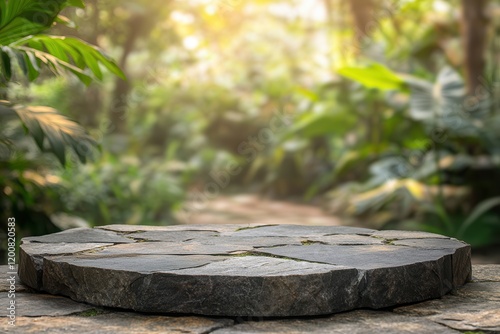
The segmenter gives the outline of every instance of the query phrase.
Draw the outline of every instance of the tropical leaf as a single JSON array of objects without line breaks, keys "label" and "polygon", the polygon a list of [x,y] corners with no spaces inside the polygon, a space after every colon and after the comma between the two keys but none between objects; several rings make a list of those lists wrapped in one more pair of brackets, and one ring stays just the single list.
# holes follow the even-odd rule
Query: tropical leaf
[{"label": "tropical leaf", "polygon": [[336,133],[343,130],[346,131],[346,127],[342,127],[342,125],[339,125],[339,117],[333,114],[315,114],[311,113],[304,116],[298,121],[294,124],[292,128],[287,132],[286,138],[289,138],[299,133],[306,138],[316,137],[329,134]]},{"label": "tropical leaf", "polygon": [[67,0],[65,6],[69,6],[83,8],[85,7],[84,2],[81,0]]},{"label": "tropical leaf", "polygon": [[3,47],[0,51],[1,62],[2,70],[3,77],[5,81],[9,81],[11,79],[12,75],[12,65],[11,58],[8,53],[3,50]]},{"label": "tropical leaf", "polygon": [[410,88],[410,101],[409,116],[415,120],[420,121],[430,129],[437,127],[451,135],[480,140],[486,142],[496,142],[496,136],[490,131],[486,131],[486,128],[496,121],[489,113],[491,109],[491,99],[476,99],[472,105],[465,103],[466,93],[465,85],[460,74],[450,67],[446,67],[439,73],[435,83],[431,83],[426,81],[409,76],[403,77]]},{"label": "tropical leaf", "polygon": [[397,74],[393,72],[383,65],[376,63],[374,63],[367,66],[361,67],[345,67],[338,70],[339,74],[347,78],[358,82],[366,87],[382,90],[405,90],[405,81]]},{"label": "tropical leaf", "polygon": [[435,83],[428,82],[424,80],[407,75],[402,77],[410,88],[410,116],[414,119],[420,121],[430,121],[435,122],[438,117],[444,126],[457,123],[457,117],[461,117],[461,110],[465,96],[465,85],[460,75],[453,69],[449,67],[445,67],[438,75]]},{"label": "tropical leaf", "polygon": [[84,83],[88,85],[94,79],[102,80],[103,76],[101,66],[125,80],[124,74],[115,63],[98,48],[75,38],[41,35],[55,22],[63,22],[67,25],[70,21],[59,15],[60,11],[65,7],[70,6],[84,7],[82,0],[52,0],[49,5],[45,0],[20,0],[12,1],[0,0],[0,72],[4,83],[12,79],[12,65],[17,63],[28,78],[32,81],[38,77],[42,67],[48,67],[56,76],[68,71],[75,75]]},{"label": "tropical leaf", "polygon": [[11,139],[8,137],[0,134],[0,162],[3,162],[9,159],[14,151],[14,145]]},{"label": "tropical leaf", "polygon": [[31,80],[36,79],[39,75],[41,67],[45,66],[52,70],[54,74],[60,75],[67,71],[71,72],[87,85],[94,79],[102,80],[103,76],[100,66],[101,65],[120,78],[125,79],[124,74],[115,63],[99,49],[85,42],[75,38],[41,35],[30,36],[8,46],[1,47],[2,63],[4,78],[8,80],[9,68],[14,61],[18,62],[25,75]]},{"label": "tropical leaf", "polygon": [[459,238],[464,236],[464,234],[470,226],[474,224],[478,219],[496,206],[500,205],[500,197],[494,197],[484,201],[480,203],[475,207],[473,211],[461,225],[458,231],[457,235]]},{"label": "tropical leaf", "polygon": [[42,150],[46,150],[46,146],[54,154],[63,166],[66,162],[66,148],[69,147],[76,153],[82,163],[85,163],[87,159],[91,154],[91,148],[97,146],[97,143],[86,133],[85,129],[75,122],[60,114],[54,109],[49,107],[35,106],[26,106],[12,105],[7,101],[0,102],[0,116],[17,116],[21,121],[27,133],[33,137],[38,147]]},{"label": "tropical leaf", "polygon": [[410,103],[409,113],[411,118],[418,121],[422,121],[435,119],[435,105],[433,97],[433,91],[434,87],[433,83],[412,76],[406,75],[403,78],[410,88],[410,98],[409,105]]},{"label": "tropical leaf", "polygon": [[81,1],[53,0],[49,2],[45,0],[16,0],[14,1],[0,0],[0,45],[7,45],[13,42],[29,35],[38,34],[51,27],[59,12],[65,7],[71,5],[81,5]]}]

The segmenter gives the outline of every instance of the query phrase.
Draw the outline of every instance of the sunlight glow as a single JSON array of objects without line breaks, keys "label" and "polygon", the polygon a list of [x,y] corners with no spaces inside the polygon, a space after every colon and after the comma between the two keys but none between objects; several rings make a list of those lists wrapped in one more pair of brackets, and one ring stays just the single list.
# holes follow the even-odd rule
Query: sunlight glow
[{"label": "sunlight glow", "polygon": [[181,12],[176,10],[171,13],[170,17],[173,21],[184,24],[191,24],[194,22],[194,18],[193,15]]},{"label": "sunlight glow", "polygon": [[441,0],[438,0],[434,2],[433,7],[436,12],[444,13],[449,12],[451,8],[449,3],[446,2]]},{"label": "sunlight glow", "polygon": [[209,4],[209,5],[205,7],[205,11],[207,14],[212,16],[216,14],[218,10],[218,8],[217,6],[213,4]]},{"label": "sunlight glow", "polygon": [[185,38],[184,37],[183,43],[184,47],[189,50],[193,50],[197,48],[200,44],[200,39],[195,36],[189,36]]},{"label": "sunlight glow", "polygon": [[274,15],[288,18],[292,19],[301,18],[310,20],[315,21],[326,21],[326,12],[321,2],[317,0],[301,0],[294,4],[284,3],[273,3],[269,4],[269,12]]}]

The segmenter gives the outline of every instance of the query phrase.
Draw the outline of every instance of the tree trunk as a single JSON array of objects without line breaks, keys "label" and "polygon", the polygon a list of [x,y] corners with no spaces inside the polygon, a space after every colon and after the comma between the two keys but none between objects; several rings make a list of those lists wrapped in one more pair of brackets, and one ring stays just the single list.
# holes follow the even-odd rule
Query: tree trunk
[{"label": "tree trunk", "polygon": [[332,0],[323,0],[326,11],[327,17],[327,21],[330,28],[332,29],[334,25],[334,20],[333,12],[334,10]]},{"label": "tree trunk", "polygon": [[90,24],[92,27],[92,33],[89,34],[88,38],[88,42],[94,45],[98,45],[98,38],[100,34],[100,12],[98,0],[92,0],[88,1],[87,6],[91,6],[92,8],[92,15],[90,19]]},{"label": "tree trunk", "polygon": [[372,26],[376,21],[374,14],[374,4],[372,0],[350,0],[351,11],[353,16],[356,31],[356,42],[359,47],[365,37],[369,37]]},{"label": "tree trunk", "polygon": [[[99,119],[99,115],[102,110],[102,101],[101,88],[96,85],[92,85],[85,91],[86,103],[86,117],[84,125],[94,128],[98,127]],[[88,2],[87,6],[92,6],[92,15],[90,19],[90,23],[92,27],[92,33],[88,34],[87,40],[90,44],[94,45],[98,45],[98,38],[100,34],[100,22],[99,13],[98,0],[92,0]]]},{"label": "tree trunk", "polygon": [[[122,133],[125,131],[126,119],[126,113],[128,105],[128,100],[130,89],[130,83],[119,78],[117,78],[115,84],[115,89],[113,93],[113,98],[111,106],[111,111],[110,118],[117,133]],[[123,46],[123,52],[119,62],[119,66],[126,75],[127,73],[127,61],[129,56],[133,50],[138,39],[140,37],[144,27],[145,21],[145,16],[141,15],[135,15],[130,18],[128,24],[129,29],[125,43]]]},{"label": "tree trunk", "polygon": [[466,81],[467,91],[469,95],[474,95],[479,87],[482,85],[482,79],[486,65],[485,54],[487,43],[488,20],[486,16],[486,6],[489,0],[462,0],[462,29],[464,53],[464,60]]}]

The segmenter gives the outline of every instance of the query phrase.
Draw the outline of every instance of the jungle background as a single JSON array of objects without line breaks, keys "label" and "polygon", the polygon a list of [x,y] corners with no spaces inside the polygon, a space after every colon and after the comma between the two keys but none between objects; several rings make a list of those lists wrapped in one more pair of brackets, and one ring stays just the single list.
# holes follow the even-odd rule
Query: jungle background
[{"label": "jungle background", "polygon": [[[45,34],[75,37],[96,46],[111,58],[92,58],[92,50],[81,50],[80,62],[66,47],[37,36],[28,46],[54,55],[57,60],[27,51],[20,66],[14,66],[11,36],[0,21],[0,43],[2,47],[2,99],[24,106],[43,106],[60,117],[43,121],[34,113],[9,119],[0,107],[0,226],[6,231],[8,217],[16,217],[18,237],[50,233],[73,227],[113,224],[167,224],[190,223],[190,217],[214,199],[232,194],[251,193],[266,198],[315,205],[344,224],[381,229],[412,229],[444,234],[470,242],[475,250],[494,249],[500,241],[500,87],[498,83],[500,48],[500,0],[191,0],[187,1],[131,0],[85,1],[85,7],[77,0],[68,2]],[[78,68],[65,65],[72,61]]]}]

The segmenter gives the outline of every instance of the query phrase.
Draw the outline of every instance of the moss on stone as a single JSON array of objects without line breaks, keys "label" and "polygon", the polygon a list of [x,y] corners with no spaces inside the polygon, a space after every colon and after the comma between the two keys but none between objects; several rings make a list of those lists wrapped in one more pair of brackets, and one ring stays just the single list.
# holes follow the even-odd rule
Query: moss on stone
[{"label": "moss on stone", "polygon": [[94,308],[89,310],[76,314],[77,316],[86,317],[92,317],[105,313],[105,310],[101,309],[98,309]]}]

